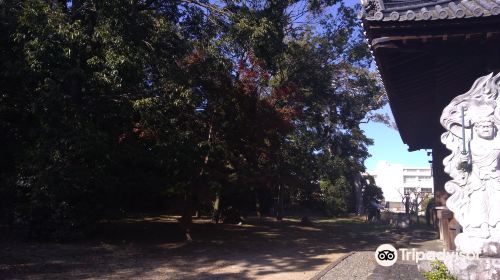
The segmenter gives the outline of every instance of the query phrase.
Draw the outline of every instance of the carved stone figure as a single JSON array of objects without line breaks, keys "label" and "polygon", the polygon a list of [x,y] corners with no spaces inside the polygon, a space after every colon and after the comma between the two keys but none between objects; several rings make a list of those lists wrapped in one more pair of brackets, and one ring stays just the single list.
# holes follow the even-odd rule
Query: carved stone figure
[{"label": "carved stone figure", "polygon": [[467,93],[457,96],[444,110],[440,120],[447,131],[441,135],[441,140],[452,153],[444,159],[445,172],[453,178],[445,184],[446,191],[451,194],[446,203],[447,207],[454,212],[454,216],[463,228],[463,232],[456,237],[455,242],[458,251],[479,253],[486,255],[500,255],[500,135],[498,131],[500,124],[500,106],[499,102],[500,82],[500,74],[490,74],[478,79]]}]

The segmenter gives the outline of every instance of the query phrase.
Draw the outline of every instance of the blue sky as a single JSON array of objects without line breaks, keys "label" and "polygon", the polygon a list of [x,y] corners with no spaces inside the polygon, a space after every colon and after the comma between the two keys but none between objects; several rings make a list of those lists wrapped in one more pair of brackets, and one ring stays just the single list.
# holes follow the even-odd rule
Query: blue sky
[{"label": "blue sky", "polygon": [[[393,164],[402,164],[403,166],[420,167],[429,167],[430,165],[428,161],[431,160],[431,156],[427,156],[427,151],[423,150],[411,152],[408,152],[408,146],[402,142],[402,140],[398,132],[394,129],[390,128],[383,124],[371,122],[360,126],[365,131],[365,135],[374,140],[374,145],[369,147],[369,152],[372,156],[365,161],[366,168],[370,171],[374,170],[377,162],[383,160]],[[389,106],[388,105],[376,112],[389,114],[392,119],[393,119],[392,113]],[[351,6],[355,4],[359,4],[360,0],[344,0],[344,2],[347,6]],[[373,63],[371,70],[376,71]]]},{"label": "blue sky", "polygon": [[[371,122],[360,126],[365,131],[365,135],[374,140],[374,145],[369,147],[369,152],[372,156],[365,161],[366,168],[370,171],[374,170],[377,162],[383,160],[393,164],[402,164],[403,166],[422,167],[429,167],[430,165],[428,161],[431,160],[431,156],[427,156],[427,151],[423,150],[411,152],[408,152],[408,146],[402,142],[402,140],[398,132],[394,129],[390,128],[383,124]],[[376,112],[389,114],[392,119],[393,117],[389,106],[388,105]],[[360,0],[344,0],[344,2],[347,6],[351,6],[355,4],[359,4]],[[376,71],[373,63],[371,70]]]},{"label": "blue sky", "polygon": [[[388,127],[383,124],[371,122],[360,126],[365,131],[365,135],[374,140],[374,145],[369,147],[369,151],[372,156],[365,161],[366,170],[373,170],[375,167],[378,161],[384,160],[393,164],[399,163],[405,166],[424,167],[428,167],[431,165],[427,162],[432,159],[427,154],[425,150],[416,151],[412,152],[408,152],[408,146],[402,142],[400,135],[396,130]],[[388,105],[387,105],[378,112],[388,113],[392,117],[391,111]]]}]

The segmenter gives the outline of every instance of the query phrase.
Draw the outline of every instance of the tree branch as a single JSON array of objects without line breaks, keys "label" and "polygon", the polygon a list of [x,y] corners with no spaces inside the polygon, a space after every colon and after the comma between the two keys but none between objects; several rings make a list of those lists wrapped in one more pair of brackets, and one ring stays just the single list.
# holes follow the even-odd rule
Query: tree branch
[{"label": "tree branch", "polygon": [[184,2],[185,3],[194,5],[199,6],[208,10],[212,12],[221,14],[225,15],[229,15],[230,13],[231,12],[224,8],[221,8],[218,6],[214,4],[209,4],[203,3],[199,1],[195,0],[180,0],[180,2]]}]

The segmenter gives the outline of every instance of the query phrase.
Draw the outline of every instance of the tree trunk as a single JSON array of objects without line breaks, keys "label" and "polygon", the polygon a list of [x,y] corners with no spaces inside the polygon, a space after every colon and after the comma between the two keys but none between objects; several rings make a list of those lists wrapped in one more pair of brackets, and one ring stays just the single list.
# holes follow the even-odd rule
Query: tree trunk
[{"label": "tree trunk", "polygon": [[203,176],[205,173],[205,171],[208,167],[210,156],[210,150],[213,128],[213,118],[215,114],[215,110],[210,121],[208,134],[207,139],[209,148],[203,162],[202,166],[198,175],[191,183],[188,187],[188,189],[185,195],[185,204],[183,213],[181,219],[181,224],[185,231],[187,241],[192,241],[191,234],[190,234],[192,223],[192,217],[193,209],[197,209],[199,202],[198,198],[196,201],[194,196],[202,181]]},{"label": "tree trunk", "polygon": [[363,185],[365,185],[365,182],[363,182],[363,177],[359,173],[356,177],[354,184],[355,197],[356,205],[356,214],[359,216],[364,214],[363,195]]},{"label": "tree trunk", "polygon": [[276,209],[276,220],[281,221],[283,218],[283,203],[282,188],[280,183],[278,186],[278,199]]},{"label": "tree trunk", "polygon": [[254,189],[255,196],[255,200],[256,214],[259,219],[262,218],[261,205],[260,200],[259,193],[257,188]]},{"label": "tree trunk", "polygon": [[216,223],[217,225],[220,221],[221,212],[220,205],[220,196],[218,192],[216,195],[216,197],[213,203],[213,209],[212,222]]},{"label": "tree trunk", "polygon": [[184,207],[181,219],[180,219],[182,230],[183,228],[186,237],[186,241],[192,241],[191,233],[192,219],[192,213],[193,201],[191,195],[186,193],[184,199]]}]

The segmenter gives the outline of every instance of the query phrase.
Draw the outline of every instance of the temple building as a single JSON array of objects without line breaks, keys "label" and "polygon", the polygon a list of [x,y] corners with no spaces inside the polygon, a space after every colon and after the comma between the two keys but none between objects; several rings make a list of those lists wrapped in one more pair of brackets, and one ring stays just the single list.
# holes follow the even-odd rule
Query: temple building
[{"label": "temple building", "polygon": [[441,141],[441,135],[445,130],[440,123],[440,117],[445,107],[456,96],[467,92],[478,78],[493,72],[497,74],[500,70],[500,0],[468,0],[460,1],[438,0],[368,0],[363,2],[363,11],[361,17],[365,33],[389,99],[390,105],[403,142],[408,145],[410,151],[422,149],[432,149],[433,179],[437,208],[443,212],[437,214],[444,219],[452,217],[446,211],[445,204],[449,194],[444,190],[444,185],[450,178],[444,171],[442,162],[449,152]]}]

